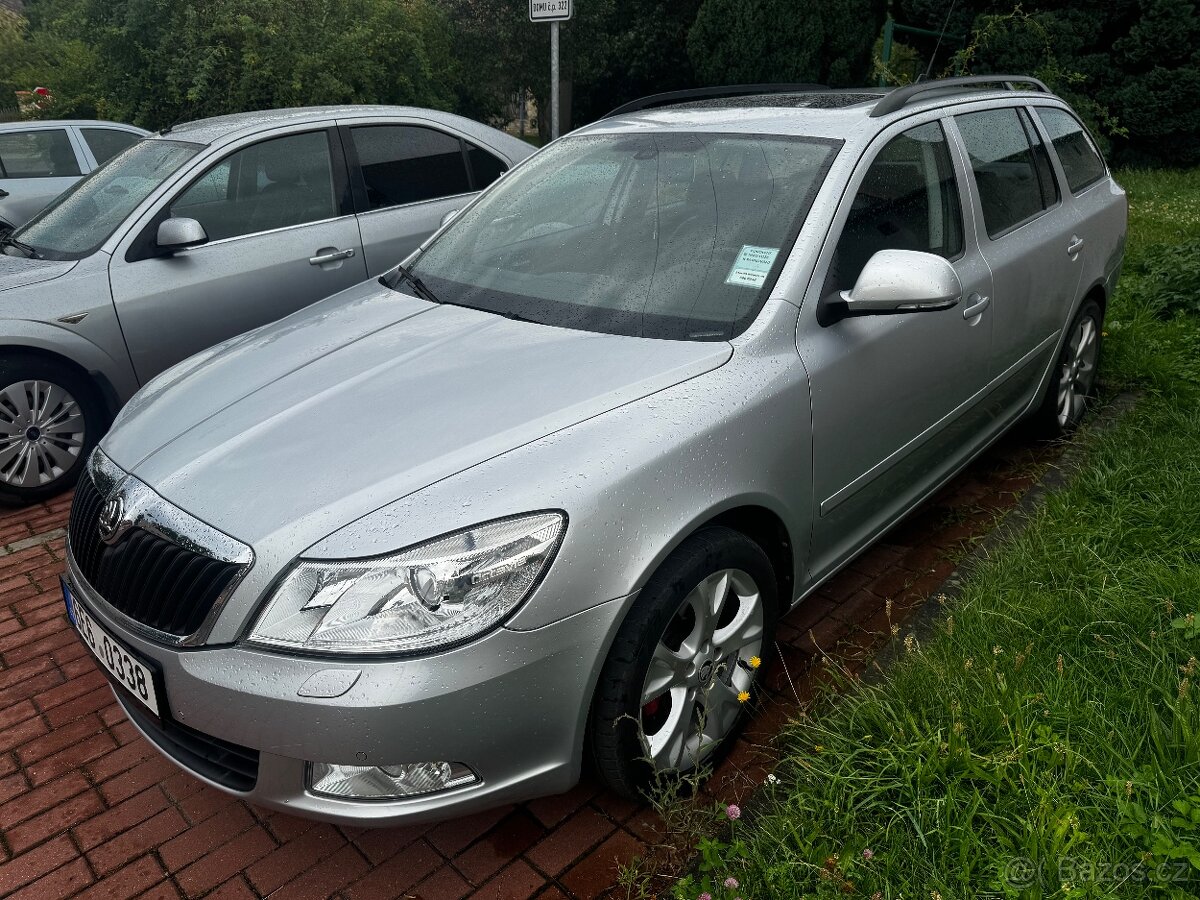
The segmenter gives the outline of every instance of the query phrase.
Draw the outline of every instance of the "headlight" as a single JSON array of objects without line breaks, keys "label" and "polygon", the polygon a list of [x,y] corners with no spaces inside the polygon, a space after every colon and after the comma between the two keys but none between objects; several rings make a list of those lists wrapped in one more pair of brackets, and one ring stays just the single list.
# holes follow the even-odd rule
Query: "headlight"
[{"label": "headlight", "polygon": [[386,557],[346,561],[299,561],[271,597],[249,636],[252,642],[279,647],[340,653],[394,653],[427,650],[472,638],[499,622],[527,596],[553,558],[565,527],[565,515],[553,511],[492,522],[445,536]]}]

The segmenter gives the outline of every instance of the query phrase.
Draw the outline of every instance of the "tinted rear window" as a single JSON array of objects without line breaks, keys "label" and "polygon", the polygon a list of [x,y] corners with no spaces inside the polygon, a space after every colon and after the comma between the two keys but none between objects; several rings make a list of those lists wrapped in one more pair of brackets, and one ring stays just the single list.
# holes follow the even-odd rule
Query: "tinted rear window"
[{"label": "tinted rear window", "polygon": [[1070,114],[1062,110],[1042,107],[1037,109],[1038,116],[1049,134],[1064,171],[1070,190],[1075,193],[1099,180],[1105,173],[1105,165],[1080,123]]},{"label": "tinted rear window", "polygon": [[467,193],[471,190],[461,143],[458,138],[433,129],[413,126],[363,126],[351,128],[351,133],[366,191],[367,209],[376,209]]},{"label": "tinted rear window", "polygon": [[988,235],[995,238],[1038,214],[1048,205],[1032,148],[1016,108],[1001,108],[960,115],[956,119],[970,157]]},{"label": "tinted rear window", "polygon": [[137,134],[116,129],[100,128],[82,128],[81,131],[98,165],[103,164],[116,155],[141,139]]}]

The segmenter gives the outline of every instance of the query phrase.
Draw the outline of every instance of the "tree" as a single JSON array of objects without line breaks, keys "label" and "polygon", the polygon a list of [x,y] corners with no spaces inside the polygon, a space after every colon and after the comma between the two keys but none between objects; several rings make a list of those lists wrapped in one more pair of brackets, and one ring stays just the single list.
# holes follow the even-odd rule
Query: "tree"
[{"label": "tree", "polygon": [[701,83],[817,82],[840,86],[864,83],[872,71],[871,50],[886,15],[886,0],[704,0],[688,36],[688,53]]}]

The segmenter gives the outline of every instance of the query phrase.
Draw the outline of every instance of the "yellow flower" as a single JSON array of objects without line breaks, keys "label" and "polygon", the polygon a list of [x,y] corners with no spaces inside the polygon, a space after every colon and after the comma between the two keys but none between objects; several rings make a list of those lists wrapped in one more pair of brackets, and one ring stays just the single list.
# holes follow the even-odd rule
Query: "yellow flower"
[{"label": "yellow flower", "polygon": [[748,659],[748,664],[751,669],[758,669],[761,665],[761,661],[760,657],[756,656],[751,656],[749,660]]},{"label": "yellow flower", "polygon": [[746,703],[750,699],[750,695],[748,691],[741,691],[737,696],[738,701],[741,703]]}]

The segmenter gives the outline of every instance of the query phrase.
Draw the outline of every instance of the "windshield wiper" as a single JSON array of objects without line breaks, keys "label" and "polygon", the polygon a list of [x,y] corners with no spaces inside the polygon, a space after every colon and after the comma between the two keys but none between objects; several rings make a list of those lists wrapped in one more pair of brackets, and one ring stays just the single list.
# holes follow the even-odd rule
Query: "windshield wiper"
[{"label": "windshield wiper", "polygon": [[442,301],[426,286],[424,282],[407,267],[399,263],[396,267],[396,276],[386,285],[394,289],[400,280],[408,281],[419,298],[429,302],[441,305]]},{"label": "windshield wiper", "polygon": [[17,239],[10,233],[0,238],[0,246],[6,245],[10,245],[20,250],[26,254],[28,258],[37,259],[42,259],[41,254],[33,247]]}]

